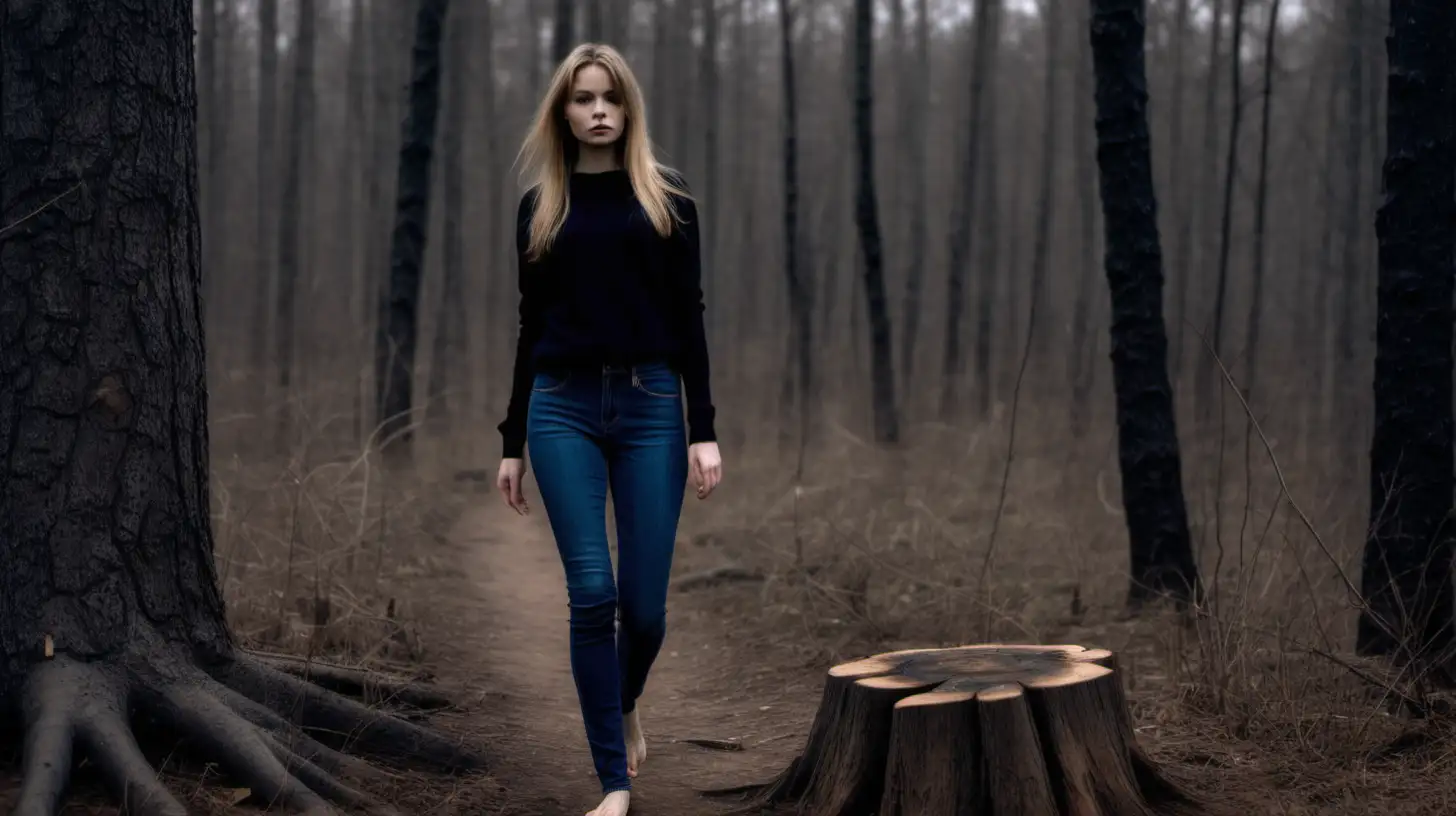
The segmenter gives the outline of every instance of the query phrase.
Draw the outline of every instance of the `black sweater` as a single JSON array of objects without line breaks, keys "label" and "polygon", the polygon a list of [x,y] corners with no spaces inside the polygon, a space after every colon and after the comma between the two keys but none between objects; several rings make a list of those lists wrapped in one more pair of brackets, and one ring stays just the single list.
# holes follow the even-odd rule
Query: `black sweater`
[{"label": "black sweater", "polygon": [[[520,324],[510,399],[505,419],[500,425],[504,458],[521,458],[525,447],[527,409],[535,372],[544,367],[664,362],[673,366],[683,379],[690,443],[715,440],[700,274],[699,233],[696,208],[691,198],[672,196],[680,220],[666,239],[658,234],[635,196],[626,170],[570,175],[567,219],[542,258],[532,262],[525,256],[536,190],[528,190],[519,203],[516,236],[520,298]],[[680,176],[673,183],[686,190]]]}]

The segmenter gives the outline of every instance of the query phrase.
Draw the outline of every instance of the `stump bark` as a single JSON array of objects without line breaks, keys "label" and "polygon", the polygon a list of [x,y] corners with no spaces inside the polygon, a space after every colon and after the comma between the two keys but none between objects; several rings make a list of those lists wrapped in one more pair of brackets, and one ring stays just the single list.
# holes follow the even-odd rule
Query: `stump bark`
[{"label": "stump bark", "polygon": [[1138,747],[1112,652],[1078,646],[991,645],[889,652],[831,667],[804,751],[777,778],[764,785],[737,789],[752,796],[754,808],[788,805],[814,816],[1125,816],[1204,813],[1204,807],[1162,775]]}]

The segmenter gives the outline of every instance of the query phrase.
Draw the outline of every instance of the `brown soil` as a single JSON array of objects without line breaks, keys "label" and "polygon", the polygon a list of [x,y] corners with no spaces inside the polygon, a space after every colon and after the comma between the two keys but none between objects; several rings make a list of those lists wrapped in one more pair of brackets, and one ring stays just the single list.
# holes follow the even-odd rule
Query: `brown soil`
[{"label": "brown soil", "polygon": [[[484,495],[476,507],[463,513],[450,543],[459,553],[460,576],[473,590],[442,599],[442,617],[453,618],[459,630],[443,660],[469,692],[467,699],[480,703],[471,713],[494,760],[491,774],[506,786],[502,813],[542,816],[585,813],[599,801],[600,793],[586,741],[568,658],[568,611],[563,571],[542,510],[537,506],[529,518],[518,517]],[[698,789],[767,780],[795,755],[817,699],[817,675],[788,671],[749,654],[750,644],[727,628],[713,605],[713,590],[671,593],[667,636],[640,704],[649,755],[634,783],[633,816],[681,816],[716,813],[727,807],[697,794]],[[698,739],[733,742],[740,750],[711,749],[686,741]]]}]

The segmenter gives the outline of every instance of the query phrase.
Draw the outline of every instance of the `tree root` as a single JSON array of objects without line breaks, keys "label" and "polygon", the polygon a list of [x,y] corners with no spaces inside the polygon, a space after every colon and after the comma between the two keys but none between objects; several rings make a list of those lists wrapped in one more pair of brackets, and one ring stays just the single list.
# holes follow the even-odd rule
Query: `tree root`
[{"label": "tree root", "polygon": [[37,665],[26,681],[20,707],[24,729],[24,777],[14,816],[52,816],[60,811],[69,783],[74,751],[86,757],[97,769],[107,788],[133,813],[184,816],[189,812],[163,784],[139,746],[130,717],[144,718],[196,748],[260,802],[311,815],[336,814],[338,805],[352,812],[382,815],[396,812],[350,782],[384,782],[390,775],[305,733],[308,729],[322,737],[351,740],[369,754],[450,771],[480,769],[484,763],[475,752],[427,729],[374,710],[244,656],[204,670],[188,664],[159,667],[135,660],[87,663],[61,656]]},{"label": "tree root", "polygon": [[366,703],[400,703],[416,708],[428,710],[445,708],[454,705],[448,697],[435,691],[407,682],[389,680],[376,673],[297,657],[250,652],[248,656],[267,666],[303,679],[329,690],[362,699]]}]

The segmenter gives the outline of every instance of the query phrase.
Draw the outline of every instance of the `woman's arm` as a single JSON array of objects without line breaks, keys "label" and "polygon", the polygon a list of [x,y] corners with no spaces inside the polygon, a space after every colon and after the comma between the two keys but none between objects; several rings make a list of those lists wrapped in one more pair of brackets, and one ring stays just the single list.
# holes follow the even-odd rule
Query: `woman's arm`
[{"label": "woman's arm", "polygon": [[[704,321],[705,307],[701,282],[701,255],[697,209],[693,199],[675,196],[675,204],[683,222],[674,229],[671,243],[675,274],[670,277],[676,282],[676,301],[684,345],[679,362],[686,398],[689,429],[689,443],[716,441],[715,410],[711,397],[710,368]],[[689,190],[681,176],[674,175],[673,182],[683,190]]]},{"label": "woman's arm", "polygon": [[518,207],[516,237],[518,288],[520,293],[518,338],[513,370],[511,393],[505,418],[498,427],[502,437],[502,458],[523,458],[526,441],[526,420],[533,375],[531,356],[542,329],[538,264],[528,260],[525,255],[536,192],[534,188],[523,194]]}]

